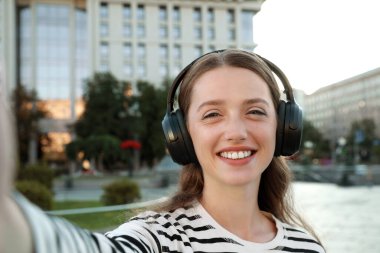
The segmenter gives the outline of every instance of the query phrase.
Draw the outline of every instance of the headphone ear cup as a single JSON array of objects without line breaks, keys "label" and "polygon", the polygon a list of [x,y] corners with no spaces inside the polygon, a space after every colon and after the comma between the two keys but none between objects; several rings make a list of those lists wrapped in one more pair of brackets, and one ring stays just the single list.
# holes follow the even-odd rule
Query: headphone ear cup
[{"label": "headphone ear cup", "polygon": [[281,101],[278,108],[278,121],[276,137],[276,141],[275,156],[290,156],[294,154],[299,150],[301,142],[303,127],[303,113],[301,108],[294,102],[289,102]]},{"label": "headphone ear cup", "polygon": [[175,111],[166,114],[162,122],[163,131],[165,136],[166,146],[174,162],[184,165],[197,162],[197,160],[194,149],[192,141],[187,129],[182,112],[179,109]]}]

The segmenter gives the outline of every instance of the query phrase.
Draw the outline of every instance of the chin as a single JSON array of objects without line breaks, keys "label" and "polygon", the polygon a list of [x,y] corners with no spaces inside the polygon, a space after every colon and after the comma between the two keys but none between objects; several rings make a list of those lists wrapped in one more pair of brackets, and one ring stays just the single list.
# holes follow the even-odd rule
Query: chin
[{"label": "chin", "polygon": [[259,184],[260,183],[261,175],[253,174],[255,175],[249,174],[251,175],[244,174],[236,175],[236,171],[234,174],[235,175],[227,175],[223,180],[226,185],[237,187],[241,186],[242,187],[249,185],[256,184],[256,183]]}]

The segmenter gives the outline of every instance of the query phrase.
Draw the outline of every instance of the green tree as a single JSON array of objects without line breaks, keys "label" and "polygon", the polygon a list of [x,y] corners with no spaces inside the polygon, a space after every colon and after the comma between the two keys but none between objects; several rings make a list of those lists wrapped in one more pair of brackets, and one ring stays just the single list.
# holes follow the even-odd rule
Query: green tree
[{"label": "green tree", "polygon": [[13,93],[13,104],[16,121],[17,131],[18,154],[19,160],[21,164],[26,164],[30,159],[31,154],[30,153],[29,146],[33,138],[37,137],[35,141],[37,141],[38,154],[41,154],[41,143],[43,139],[48,139],[46,135],[41,132],[38,126],[38,122],[39,120],[48,116],[48,112],[44,108],[44,104],[39,100],[35,91],[30,91],[26,90],[24,86],[18,85],[15,89]]},{"label": "green tree", "polygon": [[130,84],[118,81],[111,73],[96,73],[92,79],[87,80],[83,97],[85,104],[85,111],[78,121],[75,123],[74,128],[76,133],[79,137],[86,138],[93,135],[100,135],[109,134],[122,139],[128,138],[130,134],[130,130],[128,126],[129,120],[127,110],[127,98],[124,93]]},{"label": "green tree", "polygon": [[79,153],[83,153],[83,158],[94,162],[95,168],[100,171],[110,170],[114,163],[120,161],[125,160],[125,157],[122,152],[120,148],[120,140],[112,135],[94,135],[84,139],[79,138],[71,142],[66,146],[65,151],[68,158],[72,160],[76,160]]},{"label": "green tree", "polygon": [[376,125],[373,119],[362,119],[364,120],[356,121],[352,122],[351,127],[349,133],[347,137],[347,143],[350,148],[352,157],[358,155],[360,160],[364,162],[369,162],[372,154],[375,148],[376,148],[374,144],[374,140],[378,139],[376,135]]},{"label": "green tree", "polygon": [[133,119],[128,113],[129,101],[126,95],[126,91],[130,88],[130,84],[118,81],[111,73],[96,73],[93,77],[86,82],[84,95],[85,109],[83,114],[74,125],[73,128],[77,138],[66,146],[66,154],[71,160],[75,160],[79,152],[83,152],[83,159],[88,159],[95,162],[95,169],[104,170],[109,170],[114,163],[123,159],[123,155],[120,149],[120,144],[121,140],[131,138],[133,135],[131,126]]},{"label": "green tree", "polygon": [[111,135],[97,135],[95,136],[90,136],[87,140],[87,144],[84,151],[85,155],[90,159],[94,159],[96,166],[100,171],[104,171],[104,166],[109,169],[109,167],[116,161],[122,159],[122,155],[120,147],[120,140],[115,137]]},{"label": "green tree", "polygon": [[137,85],[139,95],[134,97],[139,113],[139,120],[138,118],[139,126],[137,129],[142,146],[141,153],[141,160],[146,162],[149,166],[153,165],[154,161],[161,158],[165,155],[165,143],[162,131],[161,122],[166,110],[166,98],[170,80],[165,80],[161,87],[162,88],[157,88],[152,84],[147,82],[139,81]]},{"label": "green tree", "polygon": [[304,155],[309,152],[309,158],[324,158],[329,157],[331,152],[328,140],[324,138],[323,134],[309,121],[304,119],[303,124],[303,131],[301,143],[300,154]]}]

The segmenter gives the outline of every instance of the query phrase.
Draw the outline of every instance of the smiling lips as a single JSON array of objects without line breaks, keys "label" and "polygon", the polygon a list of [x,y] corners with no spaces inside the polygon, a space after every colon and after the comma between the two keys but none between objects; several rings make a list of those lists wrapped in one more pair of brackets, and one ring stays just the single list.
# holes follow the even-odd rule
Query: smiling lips
[{"label": "smiling lips", "polygon": [[219,153],[219,156],[223,157],[223,158],[235,160],[242,159],[249,157],[253,154],[256,153],[252,150],[246,150],[242,151],[224,151]]}]

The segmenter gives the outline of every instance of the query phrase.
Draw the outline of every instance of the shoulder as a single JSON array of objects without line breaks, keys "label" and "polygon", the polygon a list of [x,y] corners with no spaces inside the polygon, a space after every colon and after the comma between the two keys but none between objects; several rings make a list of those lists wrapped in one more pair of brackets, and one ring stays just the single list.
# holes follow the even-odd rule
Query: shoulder
[{"label": "shoulder", "polygon": [[189,236],[195,226],[202,223],[202,218],[192,206],[188,208],[180,208],[173,211],[165,211],[161,212],[151,211],[147,211],[139,214],[120,226],[116,229],[105,234],[108,237],[115,238],[126,235],[126,234],[135,238],[144,238],[144,240],[148,240],[159,247],[168,246],[174,242],[178,243],[181,245],[189,245]]},{"label": "shoulder", "polygon": [[161,212],[153,211],[147,211],[143,212],[132,218],[127,222],[121,225],[116,231],[120,229],[123,230],[127,229],[128,230],[146,230],[153,231],[158,234],[161,231],[173,230],[177,231],[185,226],[190,222],[196,222],[201,218],[199,214],[197,214],[196,210],[192,206],[187,208],[181,208],[171,211],[159,211]]},{"label": "shoulder", "polygon": [[324,253],[325,251],[319,241],[304,229],[299,227],[293,226],[289,224],[283,222],[275,218],[278,229],[283,231],[283,241],[282,246],[283,244],[284,249],[291,250],[299,252],[307,252]]}]

